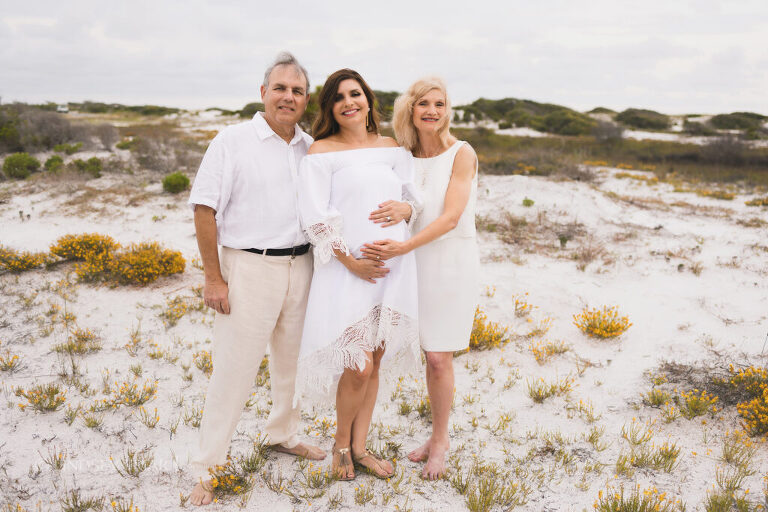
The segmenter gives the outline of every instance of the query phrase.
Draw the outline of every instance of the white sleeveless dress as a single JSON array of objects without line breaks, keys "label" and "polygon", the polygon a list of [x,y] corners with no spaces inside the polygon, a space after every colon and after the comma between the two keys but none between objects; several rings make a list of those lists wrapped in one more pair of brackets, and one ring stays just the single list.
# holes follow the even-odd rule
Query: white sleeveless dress
[{"label": "white sleeveless dress", "polygon": [[[456,227],[430,243],[416,249],[418,287],[419,333],[421,346],[424,351],[449,352],[462,350],[468,347],[478,297],[479,277],[479,257],[476,239],[475,220],[475,209],[477,193],[477,172],[475,172],[469,199]],[[466,142],[458,141],[439,156],[428,158],[415,158],[415,184],[424,206],[412,226],[412,232],[416,233],[431,223],[443,212],[445,196],[451,176],[455,155]]]},{"label": "white sleeveless dress", "polygon": [[386,348],[381,370],[393,370],[397,373],[414,372],[419,368],[420,356],[418,337],[417,281],[415,256],[411,253],[386,261],[390,272],[374,284],[365,281],[351,273],[333,254],[334,248],[359,258],[361,247],[366,243],[381,239],[407,240],[410,232],[405,222],[384,228],[367,218],[385,200],[412,201],[420,208],[420,201],[413,184],[414,166],[412,154],[399,147],[359,149],[306,155],[301,162],[299,172],[298,205],[302,223],[313,246],[315,268],[311,284],[298,362],[295,402],[301,395],[315,403],[332,398],[339,379],[345,368],[364,368],[366,353],[381,347]]}]

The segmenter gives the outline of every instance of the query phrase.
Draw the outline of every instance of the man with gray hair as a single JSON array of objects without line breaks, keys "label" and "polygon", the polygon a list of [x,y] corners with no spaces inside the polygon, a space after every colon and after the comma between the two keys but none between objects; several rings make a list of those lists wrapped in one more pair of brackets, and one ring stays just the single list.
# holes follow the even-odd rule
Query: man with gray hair
[{"label": "man with gray hair", "polygon": [[213,369],[206,396],[197,449],[191,457],[191,468],[197,483],[190,496],[191,504],[202,505],[212,502],[213,492],[209,468],[225,464],[231,439],[249,395],[268,344],[272,400],[271,410],[263,433],[274,450],[316,460],[324,459],[326,453],[318,447],[298,442],[299,408],[292,405],[297,361],[313,265],[308,241],[300,226],[296,191],[298,166],[313,141],[297,124],[306,108],[309,97],[309,83],[306,71],[290,53],[281,53],[265,74],[261,90],[264,112],[257,112],[252,120],[227,127],[211,141],[196,176],[189,200],[194,212],[196,235],[205,273],[204,304],[216,311],[213,328]]}]

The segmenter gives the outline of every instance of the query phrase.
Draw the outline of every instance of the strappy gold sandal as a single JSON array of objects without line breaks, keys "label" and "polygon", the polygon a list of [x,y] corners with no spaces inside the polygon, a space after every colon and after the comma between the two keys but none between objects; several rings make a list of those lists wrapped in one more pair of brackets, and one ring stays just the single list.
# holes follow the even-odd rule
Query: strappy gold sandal
[{"label": "strappy gold sandal", "polygon": [[[343,478],[340,476],[341,472],[339,468],[351,466],[354,468],[354,464],[352,460],[350,447],[342,448],[338,448],[338,450],[334,444],[332,451],[332,473],[339,481],[350,481],[355,479],[356,475],[354,473],[350,476]],[[338,465],[336,462],[338,454]]]},{"label": "strappy gold sandal", "polygon": [[394,463],[392,473],[381,474],[376,470],[362,463],[366,459],[371,459],[378,466],[381,471],[385,471],[382,465],[383,460],[376,457],[370,451],[366,449],[361,454],[354,456],[355,467],[360,467],[373,476],[380,479],[388,479],[395,475]]}]

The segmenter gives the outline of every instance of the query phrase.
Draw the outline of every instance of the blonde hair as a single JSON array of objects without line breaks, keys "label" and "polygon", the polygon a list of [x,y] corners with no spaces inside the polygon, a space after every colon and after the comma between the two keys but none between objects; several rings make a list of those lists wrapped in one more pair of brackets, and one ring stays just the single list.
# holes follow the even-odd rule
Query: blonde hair
[{"label": "blonde hair", "polygon": [[445,95],[446,113],[443,123],[438,129],[438,135],[443,143],[447,144],[449,136],[450,123],[452,114],[450,102],[444,81],[438,77],[425,77],[414,82],[403,95],[398,96],[394,104],[394,111],[392,124],[398,143],[406,149],[412,152],[419,147],[418,134],[412,119],[414,104],[422,97],[432,90],[437,89]]}]

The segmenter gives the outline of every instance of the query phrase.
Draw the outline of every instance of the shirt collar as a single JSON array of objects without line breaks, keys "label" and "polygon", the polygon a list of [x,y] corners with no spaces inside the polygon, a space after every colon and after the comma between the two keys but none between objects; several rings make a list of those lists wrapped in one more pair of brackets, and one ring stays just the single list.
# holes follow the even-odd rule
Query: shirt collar
[{"label": "shirt collar", "polygon": [[[256,112],[253,118],[253,121],[258,137],[262,140],[272,136],[280,138],[269,125],[264,118],[262,112]],[[289,145],[293,145],[299,142],[299,141],[308,139],[309,137],[301,128],[297,123],[295,126],[295,133]]]}]

